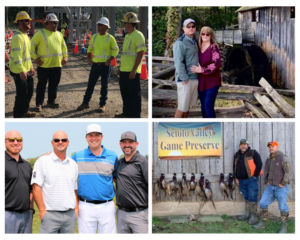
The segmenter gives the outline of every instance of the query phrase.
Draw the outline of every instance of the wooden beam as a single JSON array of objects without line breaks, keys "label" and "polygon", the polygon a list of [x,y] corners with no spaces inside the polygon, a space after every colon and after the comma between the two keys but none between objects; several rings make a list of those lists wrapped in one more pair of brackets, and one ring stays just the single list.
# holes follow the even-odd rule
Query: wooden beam
[{"label": "wooden beam", "polygon": [[257,107],[254,105],[246,101],[243,101],[246,107],[251,111],[259,118],[269,118],[269,116]]},{"label": "wooden beam", "polygon": [[273,118],[284,118],[284,117],[281,113],[279,109],[270,101],[270,99],[265,96],[260,95],[260,93],[258,92],[254,92],[254,96],[263,107],[269,115]]},{"label": "wooden beam", "polygon": [[172,61],[173,63],[174,59],[174,58],[165,57],[153,56],[152,55],[152,60],[163,61]]},{"label": "wooden beam", "polygon": [[[232,100],[246,100],[250,101],[255,100],[255,99],[252,94],[246,93],[230,93],[224,92],[226,93],[220,92],[218,92],[217,99]],[[152,92],[152,99],[155,100],[161,99],[172,100],[176,100],[177,98],[177,91],[175,90],[157,89],[153,89]]]},{"label": "wooden beam", "polygon": [[260,79],[259,83],[268,93],[273,99],[280,108],[285,114],[291,118],[295,118],[295,109],[289,104],[277,93],[275,89],[273,89],[271,85],[263,78]]},{"label": "wooden beam", "polygon": [[[255,92],[253,91],[261,92],[265,92],[265,88],[253,86],[241,85],[223,84],[222,85],[220,88],[220,90],[225,90],[240,91],[244,91]],[[161,79],[157,79],[153,78],[152,81],[152,83],[158,84],[162,84],[166,86],[177,86],[175,81],[171,83],[166,80]],[[293,97],[295,96],[295,90],[276,89],[275,89],[277,92],[283,95]]]},{"label": "wooden beam", "polygon": [[[156,107],[152,107],[152,114],[160,116],[171,115],[175,114],[176,108],[166,108]],[[241,112],[246,110],[246,107],[243,105],[239,106],[231,107],[216,107],[215,110],[216,113],[222,113],[222,114],[230,112]],[[201,111],[201,109],[197,108],[195,109],[190,109],[189,112],[189,116],[202,116]]]},{"label": "wooden beam", "polygon": [[152,66],[160,67],[161,68],[168,68],[173,65],[169,65],[160,63],[152,62]]},{"label": "wooden beam", "polygon": [[153,78],[159,78],[171,73],[175,71],[175,67],[174,66],[170,66],[170,67],[166,69],[152,75]]}]

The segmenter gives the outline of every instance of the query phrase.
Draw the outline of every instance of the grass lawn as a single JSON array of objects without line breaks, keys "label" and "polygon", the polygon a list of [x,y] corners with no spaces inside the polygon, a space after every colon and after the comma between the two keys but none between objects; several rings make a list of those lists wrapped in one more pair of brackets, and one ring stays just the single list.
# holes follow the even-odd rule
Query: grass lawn
[{"label": "grass lawn", "polygon": [[[280,229],[281,225],[279,218],[272,218],[267,221],[267,228],[265,229],[255,230],[245,221],[242,222],[237,220],[235,217],[231,217],[226,215],[222,215],[224,222],[220,222],[202,223],[198,222],[188,223],[171,223],[167,218],[163,218],[153,217],[152,220],[152,232],[155,233],[278,233],[279,229]],[[288,233],[295,233],[295,220],[290,219],[288,222]]]}]

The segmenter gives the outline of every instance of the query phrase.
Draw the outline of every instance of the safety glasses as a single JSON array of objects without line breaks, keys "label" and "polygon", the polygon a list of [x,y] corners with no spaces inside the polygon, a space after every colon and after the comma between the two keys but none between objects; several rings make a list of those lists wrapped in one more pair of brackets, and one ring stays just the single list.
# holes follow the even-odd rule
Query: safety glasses
[{"label": "safety glasses", "polygon": [[59,23],[57,22],[49,22],[55,25],[57,25]]},{"label": "safety glasses", "polygon": [[66,138],[62,139],[53,139],[54,142],[57,143],[61,141],[65,143],[66,142],[69,140]]},{"label": "safety glasses", "polygon": [[211,35],[209,34],[203,33],[200,35],[205,36],[209,37]]},{"label": "safety glasses", "polygon": [[18,143],[19,142],[22,142],[23,140],[23,138],[22,137],[18,137],[16,138],[8,138],[4,139],[9,141],[7,142],[11,142],[11,143],[15,141],[16,139]]},{"label": "safety glasses", "polygon": [[31,21],[28,19],[24,20],[21,21],[28,23]]}]

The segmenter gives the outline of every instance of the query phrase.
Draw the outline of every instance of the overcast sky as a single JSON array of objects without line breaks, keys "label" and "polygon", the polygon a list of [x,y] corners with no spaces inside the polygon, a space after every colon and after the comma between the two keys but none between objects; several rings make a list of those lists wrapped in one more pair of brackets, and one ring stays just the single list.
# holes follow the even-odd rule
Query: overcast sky
[{"label": "overcast sky", "polygon": [[23,145],[23,149],[21,152],[21,156],[26,159],[29,158],[34,158],[52,150],[51,140],[54,133],[59,130],[65,131],[68,135],[70,142],[67,152],[68,156],[69,156],[74,152],[82,150],[88,146],[85,138],[87,125],[95,123],[98,124],[102,127],[102,131],[104,136],[102,144],[106,148],[116,152],[118,156],[122,155],[123,153],[119,145],[120,138],[122,133],[128,131],[134,132],[137,136],[137,140],[139,143],[138,149],[142,155],[148,154],[148,123],[142,122],[143,123],[135,122],[132,123],[128,122],[114,122],[110,123],[106,122],[63,122],[10,122],[5,124],[5,133],[11,130],[16,130],[20,132],[24,140]]}]

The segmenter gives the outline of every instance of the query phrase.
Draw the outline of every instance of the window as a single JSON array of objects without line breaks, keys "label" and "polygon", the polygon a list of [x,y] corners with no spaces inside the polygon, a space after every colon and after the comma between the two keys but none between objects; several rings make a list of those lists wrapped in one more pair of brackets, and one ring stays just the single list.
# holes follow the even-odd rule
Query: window
[{"label": "window", "polygon": [[295,17],[295,7],[291,7],[291,11],[290,18],[294,19]]}]

